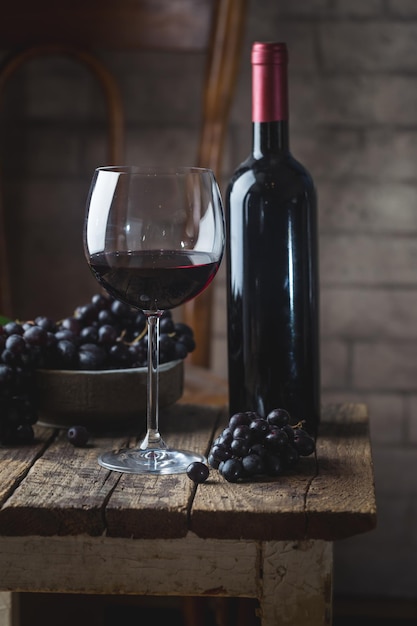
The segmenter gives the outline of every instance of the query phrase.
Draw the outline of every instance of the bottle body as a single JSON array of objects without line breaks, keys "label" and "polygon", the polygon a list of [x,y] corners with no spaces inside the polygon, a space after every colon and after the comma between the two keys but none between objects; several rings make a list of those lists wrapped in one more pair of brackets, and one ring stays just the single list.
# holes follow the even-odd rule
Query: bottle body
[{"label": "bottle body", "polygon": [[320,412],[319,311],[319,292],[317,210],[314,184],[306,169],[292,157],[288,149],[286,120],[254,123],[254,152],[236,171],[229,184],[226,194],[227,241],[226,246],[227,274],[229,403],[230,414],[253,409],[265,417],[272,408],[286,408],[294,421],[304,420],[306,428],[313,434],[317,434]]}]

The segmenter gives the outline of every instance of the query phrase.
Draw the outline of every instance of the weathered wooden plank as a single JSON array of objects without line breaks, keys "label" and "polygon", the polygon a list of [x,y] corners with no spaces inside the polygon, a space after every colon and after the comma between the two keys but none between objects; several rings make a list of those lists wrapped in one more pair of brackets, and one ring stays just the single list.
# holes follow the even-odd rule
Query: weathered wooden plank
[{"label": "weathered wooden plank", "polygon": [[66,431],[61,431],[54,442],[46,449],[44,453],[32,466],[27,475],[6,501],[0,510],[0,533],[6,535],[59,535],[87,533],[91,535],[101,534],[105,529],[102,513],[104,503],[120,477],[98,466],[97,459],[101,446],[106,447],[116,447],[125,443],[127,438],[114,438],[92,439],[91,445],[86,448],[76,448],[67,441]]},{"label": "weathered wooden plank", "polygon": [[332,624],[332,578],[333,548],[332,543],[321,541],[309,541],[295,542],[269,542],[264,545],[262,589],[260,596],[260,614],[262,626],[283,626],[287,625],[308,626],[324,626]]},{"label": "weathered wooden plank", "polygon": [[372,456],[369,432],[369,422],[366,404],[345,404],[326,408],[320,436],[317,442],[318,471],[309,488],[306,499],[306,513],[308,520],[308,537],[337,540],[372,530],[376,525],[377,514]]},{"label": "weathered wooden plank", "polygon": [[12,626],[12,593],[8,592],[0,592],[0,626]]},{"label": "weathered wooden plank", "polygon": [[217,471],[212,470],[208,481],[202,485],[198,486],[192,510],[190,525],[191,530],[199,536],[225,538],[237,537],[260,540],[305,538],[306,534],[305,499],[309,484],[316,471],[315,457],[310,457],[302,460],[296,470],[277,478],[260,478],[253,482],[229,483],[222,478]]},{"label": "weathered wooden plank", "polygon": [[[105,510],[107,532],[108,536],[149,538],[162,537],[180,537],[186,535],[189,525],[188,519],[194,491],[194,485],[185,474],[167,475],[159,476],[153,475],[147,476],[123,474],[116,488],[111,495]],[[161,412],[160,428],[167,445],[193,451],[202,454],[207,454],[216,424],[221,414],[221,409],[216,409],[186,405],[175,405]]]},{"label": "weathered wooden plank", "polygon": [[179,596],[196,595],[207,596],[256,597],[259,587],[261,547],[254,542],[236,541],[203,540],[190,533],[187,537],[176,539],[135,540],[118,538],[78,536],[69,537],[28,537],[24,539],[15,537],[0,537],[0,589],[17,591],[155,595]]},{"label": "weathered wooden plank", "polygon": [[193,505],[190,528],[198,535],[204,537],[240,537],[248,539],[271,540],[314,538],[332,540],[371,530],[374,526],[376,517],[374,486],[366,409],[364,405],[334,405],[324,412],[317,448],[317,460],[313,456],[301,459],[299,465],[288,475],[272,479],[262,479],[250,483],[228,484],[214,470],[209,481],[198,487]]},{"label": "weathered wooden plank", "polygon": [[0,507],[24,478],[27,474],[34,463],[42,454],[51,441],[54,436],[54,431],[50,429],[45,429],[35,426],[35,439],[30,445],[0,446]]},{"label": "weathered wooden plank", "polygon": [[23,541],[16,538],[0,538],[0,589],[11,589],[18,591],[191,596],[257,597],[259,601],[262,626],[283,626],[289,624],[320,626],[331,623],[332,557],[332,544],[321,541],[289,542],[257,542],[238,540],[201,539],[189,533],[187,537],[173,540],[135,540],[98,537],[29,537]]},{"label": "weathered wooden plank", "polygon": [[[375,526],[376,512],[371,454],[366,409],[363,405],[345,405],[333,407],[325,413],[317,445],[317,461],[313,456],[301,460],[295,471],[276,479],[261,479],[251,483],[229,484],[213,470],[208,481],[196,488],[185,475],[163,476],[137,476],[109,472],[98,465],[97,456],[101,451],[123,445],[125,438],[95,437],[90,447],[85,449],[75,448],[67,442],[64,430],[39,458],[24,448],[10,450],[9,455],[16,455],[18,469],[13,472],[14,479],[3,486],[3,505],[0,510],[0,533],[7,535],[49,535],[80,534],[99,535],[105,532],[110,536],[144,538],[182,537],[190,529],[200,537],[227,539],[279,540],[312,538],[332,540],[371,530]],[[177,404],[161,413],[161,430],[168,444],[207,454],[218,418],[226,421],[225,410],[220,407],[200,407]],[[3,460],[1,472],[6,475],[8,462]]]}]

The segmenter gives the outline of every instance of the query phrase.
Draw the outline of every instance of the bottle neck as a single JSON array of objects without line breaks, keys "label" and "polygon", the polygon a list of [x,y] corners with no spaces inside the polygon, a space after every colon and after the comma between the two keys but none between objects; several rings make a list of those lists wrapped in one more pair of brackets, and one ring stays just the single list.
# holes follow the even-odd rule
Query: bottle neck
[{"label": "bottle neck", "polygon": [[253,155],[257,158],[270,154],[276,154],[289,151],[289,127],[287,119],[286,121],[264,122],[253,122],[252,127],[252,147]]},{"label": "bottle neck", "polygon": [[253,155],[258,158],[263,155],[289,151],[288,97],[287,58],[287,49],[285,44],[279,43],[255,43],[252,49],[252,110],[253,132]]}]

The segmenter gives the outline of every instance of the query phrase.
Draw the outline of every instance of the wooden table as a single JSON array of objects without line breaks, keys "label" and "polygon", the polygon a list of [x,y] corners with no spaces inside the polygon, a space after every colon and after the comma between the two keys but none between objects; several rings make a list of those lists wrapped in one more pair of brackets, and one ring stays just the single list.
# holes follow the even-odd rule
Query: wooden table
[{"label": "wooden table", "polygon": [[[89,448],[75,448],[66,441],[66,432],[38,427],[36,441],[29,447],[0,448],[0,591],[0,626],[11,625],[10,593],[15,591],[185,596],[257,597],[262,626],[331,624],[332,604],[332,542],[374,529],[377,520],[367,410],[362,403],[324,407],[316,456],[304,458],[294,472],[280,478],[230,485],[213,469],[207,482],[197,487],[184,475],[160,476],[139,476],[109,472],[97,464],[97,455],[103,450],[126,444],[126,436],[95,436]],[[228,420],[224,407],[224,386],[217,380],[201,392],[201,374],[190,368],[183,402],[161,412],[161,429],[170,444],[206,453],[215,434]]]}]

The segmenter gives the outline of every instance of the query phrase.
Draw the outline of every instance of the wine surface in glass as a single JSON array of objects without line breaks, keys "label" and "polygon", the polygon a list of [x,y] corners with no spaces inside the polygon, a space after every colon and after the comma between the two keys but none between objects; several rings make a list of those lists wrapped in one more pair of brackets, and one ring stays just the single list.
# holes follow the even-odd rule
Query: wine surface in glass
[{"label": "wine surface in glass", "polygon": [[108,253],[103,252],[92,254],[89,261],[90,266],[96,278],[110,294],[145,312],[162,311],[174,308],[195,297],[207,287],[213,279],[219,267],[219,262],[214,261],[210,253],[194,251],[145,250],[140,252],[130,251],[119,251]]}]

